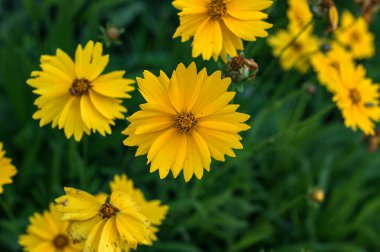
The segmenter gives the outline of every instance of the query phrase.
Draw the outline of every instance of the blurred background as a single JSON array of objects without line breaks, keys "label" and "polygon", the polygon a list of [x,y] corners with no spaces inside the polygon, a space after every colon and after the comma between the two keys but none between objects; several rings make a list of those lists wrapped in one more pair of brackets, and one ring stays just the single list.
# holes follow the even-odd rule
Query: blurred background
[{"label": "blurred background", "polygon": [[[149,0],[0,0],[0,140],[18,170],[13,184],[5,186],[4,194],[0,195],[0,252],[22,251],[18,245],[18,236],[25,232],[29,215],[47,209],[50,201],[63,194],[63,186],[77,187],[93,193],[108,191],[108,184],[114,174],[126,173],[145,194],[148,199],[159,199],[170,206],[169,215],[160,229],[158,242],[152,247],[139,247],[138,251],[192,252],[249,251],[309,252],[313,251],[350,252],[380,251],[380,151],[368,152],[368,143],[359,132],[355,133],[345,127],[339,111],[335,109],[329,93],[319,84],[313,71],[301,76],[297,71],[283,72],[264,38],[246,45],[245,55],[258,61],[261,71],[254,82],[245,83],[245,92],[237,95],[234,102],[241,104],[240,111],[251,115],[251,130],[243,134],[244,150],[236,151],[237,157],[224,163],[213,161],[211,170],[201,181],[193,180],[186,184],[181,176],[176,180],[169,177],[161,182],[157,173],[150,174],[145,157],[134,158],[136,149],[123,146],[121,132],[127,125],[126,121],[118,120],[111,136],[90,135],[77,144],[73,139],[67,141],[62,131],[47,126],[41,129],[32,116],[36,108],[33,104],[36,97],[26,82],[32,70],[39,69],[39,57],[43,54],[54,54],[58,47],[73,56],[77,43],[85,44],[89,40],[101,41],[107,45],[105,52],[111,56],[107,70],[126,70],[129,78],[139,77],[146,68],[157,75],[161,69],[170,74],[181,61],[187,65],[191,62],[191,41],[184,44],[172,37],[179,22],[170,0],[157,1]],[[277,0],[269,11],[269,22],[274,24],[270,34],[287,26],[285,0]],[[380,83],[380,58],[378,52],[373,59],[364,62],[369,77]],[[132,99],[124,101],[130,115],[144,100],[136,90]],[[358,16],[360,9],[350,0],[341,0],[335,2],[339,10],[349,9]],[[376,36],[377,49],[380,50],[380,17],[378,13],[370,28]],[[109,26],[124,30],[116,44],[106,37]],[[210,72],[223,67],[222,63],[208,62],[196,59],[198,68],[207,67]],[[325,200],[319,203],[312,200],[311,193],[318,188],[325,192]],[[325,25],[317,21],[315,25],[322,35]],[[310,95],[310,87],[315,87],[315,91]]]}]

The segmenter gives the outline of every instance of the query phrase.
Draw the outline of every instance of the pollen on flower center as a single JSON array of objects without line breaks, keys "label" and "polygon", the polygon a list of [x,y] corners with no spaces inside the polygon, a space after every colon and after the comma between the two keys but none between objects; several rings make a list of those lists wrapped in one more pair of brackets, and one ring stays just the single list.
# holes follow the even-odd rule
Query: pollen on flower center
[{"label": "pollen on flower center", "polygon": [[193,113],[187,113],[183,112],[178,114],[175,116],[175,125],[177,129],[180,133],[184,133],[187,134],[191,133],[193,128],[197,126],[198,121],[195,117]]},{"label": "pollen on flower center", "polygon": [[219,19],[227,14],[227,6],[224,0],[212,0],[209,4],[208,8],[209,10],[208,12],[209,16],[215,19]]},{"label": "pollen on flower center", "polygon": [[66,235],[62,234],[59,234],[54,238],[53,243],[54,247],[58,249],[62,249],[69,245],[69,239]]},{"label": "pollen on flower center", "polygon": [[352,88],[349,92],[349,95],[351,100],[353,104],[358,104],[361,100],[361,94],[357,91],[359,90],[353,89]]},{"label": "pollen on flower center", "polygon": [[79,96],[86,94],[87,94],[92,86],[91,82],[87,79],[85,78],[81,78],[79,79],[75,79],[72,84],[72,85],[69,90],[70,94],[74,96],[78,95]]},{"label": "pollen on flower center", "polygon": [[121,211],[112,205],[113,204],[108,203],[104,203],[101,208],[99,212],[102,218],[103,219],[107,218],[107,219],[112,217],[113,216],[114,216]]}]

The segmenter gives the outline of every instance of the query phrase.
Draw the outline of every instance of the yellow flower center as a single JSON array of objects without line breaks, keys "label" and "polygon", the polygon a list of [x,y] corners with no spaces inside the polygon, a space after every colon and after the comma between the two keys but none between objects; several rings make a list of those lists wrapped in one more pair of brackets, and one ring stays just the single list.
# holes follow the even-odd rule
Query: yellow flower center
[{"label": "yellow flower center", "polygon": [[351,37],[352,42],[359,42],[360,40],[360,35],[357,31],[353,31],[351,34],[350,39]]},{"label": "yellow flower center", "polygon": [[106,219],[110,218],[118,213],[120,210],[113,206],[112,204],[108,203],[104,203],[101,208],[99,212],[102,218],[103,219],[108,218]]},{"label": "yellow flower center", "polygon": [[91,82],[87,79],[85,78],[81,78],[79,79],[75,79],[72,84],[72,85],[69,90],[70,94],[74,96],[80,96],[86,94],[88,94],[89,91],[92,86]]},{"label": "yellow flower center", "polygon": [[183,112],[175,116],[175,121],[176,121],[175,125],[177,129],[180,133],[190,134],[191,133],[193,128],[197,126],[198,121],[195,117],[193,113],[185,113]]},{"label": "yellow flower center", "polygon": [[208,8],[208,12],[209,16],[215,19],[219,19],[227,14],[227,6],[224,0],[213,0],[209,3]]},{"label": "yellow flower center", "polygon": [[349,95],[351,100],[353,104],[358,104],[361,100],[361,95],[357,89],[352,89],[349,91]]},{"label": "yellow flower center", "polygon": [[339,70],[340,66],[339,68],[339,63],[336,61],[331,61],[330,64],[330,66],[337,70]]},{"label": "yellow flower center", "polygon": [[296,41],[292,44],[292,46],[293,50],[297,52],[301,52],[303,48],[302,44]]},{"label": "yellow flower center", "polygon": [[65,247],[69,245],[70,240],[69,239],[66,235],[62,234],[59,234],[54,238],[53,243],[54,247],[59,250],[61,250],[65,248]]}]

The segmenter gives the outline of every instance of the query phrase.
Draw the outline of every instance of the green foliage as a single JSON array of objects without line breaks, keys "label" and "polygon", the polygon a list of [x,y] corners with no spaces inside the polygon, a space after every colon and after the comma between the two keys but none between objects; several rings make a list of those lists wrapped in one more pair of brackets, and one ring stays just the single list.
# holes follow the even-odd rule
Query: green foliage
[{"label": "green foliage", "polygon": [[[126,69],[128,77],[140,76],[145,68],[156,73],[161,69],[170,73],[179,62],[191,63],[191,42],[182,44],[179,39],[173,40],[172,36],[178,24],[178,19],[170,1],[132,0],[0,0],[0,138],[18,170],[14,183],[5,187],[5,193],[0,196],[0,251],[19,251],[18,236],[24,232],[31,214],[46,209],[50,201],[63,193],[62,186],[74,186],[94,193],[108,190],[108,183],[114,174],[127,173],[150,199],[157,198],[170,205],[170,212],[159,233],[159,241],[152,247],[141,247],[138,251],[193,252],[207,251],[214,252],[260,251],[292,252],[303,251],[346,252],[380,251],[380,159],[379,152],[370,154],[359,133],[346,129],[327,92],[318,83],[313,73],[302,76],[293,71],[283,72],[272,55],[265,39],[247,45],[246,56],[255,58],[262,68],[255,82],[246,84],[244,93],[239,94],[234,102],[241,104],[241,111],[252,115],[251,130],[243,134],[244,150],[236,151],[237,157],[224,163],[213,162],[211,172],[200,181],[184,182],[182,178],[160,180],[158,174],[150,174],[144,157],[134,158],[135,148],[123,147],[121,131],[128,125],[126,121],[118,121],[112,135],[105,138],[94,134],[78,143],[66,140],[62,131],[47,126],[41,129],[31,117],[36,108],[33,104],[35,97],[25,82],[31,71],[38,68],[40,54],[53,54],[58,47],[73,55],[76,44],[99,39],[99,28],[110,24],[126,29],[120,39],[122,45],[112,45],[105,51],[111,55],[109,70]],[[270,20],[274,25],[272,32],[285,26],[285,1],[277,1],[270,11]],[[370,77],[380,82],[380,57],[365,62]],[[308,195],[314,187],[324,188],[327,199],[319,205],[310,201]],[[143,100],[136,90],[132,99],[124,102],[131,115]],[[217,68],[217,63],[196,60],[198,66],[207,66],[209,73]],[[304,87],[309,84],[317,85],[317,93],[308,95]],[[337,4],[340,8],[351,7],[351,2],[340,0]],[[380,26],[372,25],[373,32],[379,36]],[[380,23],[378,14],[373,24]]]}]

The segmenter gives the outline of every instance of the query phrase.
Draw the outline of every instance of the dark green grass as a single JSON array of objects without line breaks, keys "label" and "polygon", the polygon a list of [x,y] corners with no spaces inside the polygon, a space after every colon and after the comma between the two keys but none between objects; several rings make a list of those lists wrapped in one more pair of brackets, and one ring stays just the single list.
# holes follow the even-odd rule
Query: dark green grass
[{"label": "dark green grass", "polygon": [[[144,69],[157,73],[162,69],[169,74],[180,61],[188,64],[192,61],[190,42],[182,44],[179,39],[173,40],[172,36],[178,24],[177,14],[170,1],[136,0],[0,0],[0,140],[19,171],[12,185],[5,186],[5,193],[0,196],[0,251],[20,251],[17,241],[20,234],[24,232],[31,214],[45,210],[50,202],[63,193],[63,186],[77,187],[93,193],[108,190],[108,183],[114,174],[126,173],[149,199],[159,199],[170,206],[169,215],[160,229],[159,240],[153,247],[141,247],[138,251],[189,252],[208,251],[212,252],[261,251],[296,252],[304,251],[349,252],[380,251],[380,152],[369,154],[360,134],[345,128],[340,115],[335,108],[328,93],[318,84],[313,72],[302,76],[293,71],[287,72],[282,71],[263,38],[248,47],[245,55],[256,58],[262,70],[254,83],[247,83],[245,93],[236,95],[235,102],[241,104],[240,111],[251,114],[251,130],[243,133],[245,150],[236,151],[237,157],[224,163],[213,162],[211,172],[200,181],[194,180],[186,184],[182,178],[160,180],[157,173],[149,174],[145,157],[134,158],[135,148],[123,147],[121,131],[127,126],[127,121],[119,120],[113,130],[113,134],[104,138],[97,135],[86,137],[79,143],[66,139],[62,131],[47,126],[41,129],[33,118],[35,96],[25,82],[32,70],[38,69],[40,54],[53,54],[58,47],[73,55],[76,45],[100,38],[99,27],[111,23],[127,30],[121,37],[122,45],[114,45],[104,50],[112,56],[107,71],[125,69],[128,77],[141,76]],[[270,22],[275,23],[271,33],[286,26],[285,14],[286,8],[285,1],[278,0],[270,11]],[[380,59],[378,55],[364,63],[368,70],[368,75],[380,83]],[[326,190],[326,200],[320,205],[311,202],[307,195],[315,186]],[[136,90],[132,99],[124,101],[131,114],[136,110],[143,100]],[[208,66],[209,72],[217,69],[217,64],[196,59],[198,67]],[[340,9],[346,7],[358,13],[351,1],[342,0],[337,2]],[[317,92],[312,97],[303,90],[306,84],[316,84]],[[370,29],[379,36],[379,14]],[[324,24],[317,21],[317,28]],[[380,40],[376,39],[378,51]]]}]

